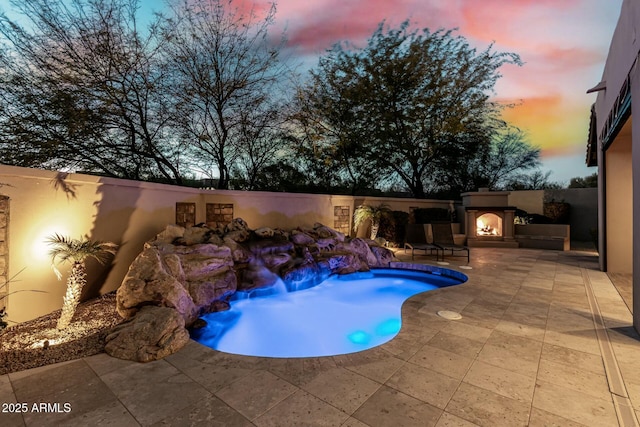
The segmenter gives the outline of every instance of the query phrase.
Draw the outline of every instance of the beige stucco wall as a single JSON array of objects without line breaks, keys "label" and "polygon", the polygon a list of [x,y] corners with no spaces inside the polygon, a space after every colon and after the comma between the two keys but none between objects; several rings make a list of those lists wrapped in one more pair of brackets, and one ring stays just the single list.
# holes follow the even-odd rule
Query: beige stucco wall
[{"label": "beige stucco wall", "polygon": [[[76,238],[86,235],[92,239],[116,242],[120,247],[112,265],[106,268],[94,262],[88,262],[89,282],[83,296],[91,297],[117,289],[132,262],[142,249],[144,243],[170,224],[175,223],[175,203],[187,202],[196,204],[196,223],[206,221],[206,203],[233,203],[235,218],[244,218],[252,229],[265,226],[289,229],[299,226],[311,226],[316,222],[334,226],[334,206],[348,206],[351,213],[356,205],[387,203],[392,209],[408,211],[410,207],[449,207],[449,201],[438,201],[385,198],[356,198],[349,196],[208,190],[204,190],[76,174],[70,174],[62,181],[68,190],[55,186],[57,173],[53,172],[0,165],[0,194],[9,197],[10,208],[9,241],[9,276],[16,275],[9,285],[10,296],[6,300],[9,322],[23,322],[61,308],[65,285],[65,281],[59,282],[52,271],[45,238],[55,233]],[[65,279],[69,267],[61,268]]]},{"label": "beige stucco wall", "polygon": [[514,206],[525,211],[530,214],[543,214],[543,208],[544,190],[527,190],[525,191],[511,191],[508,197],[508,202],[509,206]]},{"label": "beige stucco wall", "polygon": [[631,138],[617,138],[606,152],[606,169],[607,173],[606,186],[606,228],[607,260],[607,271],[621,273],[633,273],[633,259],[632,236],[633,225],[632,204],[632,183]]}]

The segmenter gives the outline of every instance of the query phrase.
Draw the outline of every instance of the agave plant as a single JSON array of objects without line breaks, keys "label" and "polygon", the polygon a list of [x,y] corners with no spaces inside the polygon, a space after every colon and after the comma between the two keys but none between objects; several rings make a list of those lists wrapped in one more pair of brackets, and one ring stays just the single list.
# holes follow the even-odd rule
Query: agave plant
[{"label": "agave plant", "polygon": [[62,276],[56,265],[66,262],[71,262],[72,268],[68,278],[66,292],[63,301],[62,312],[57,324],[57,329],[64,329],[70,324],[80,299],[81,293],[83,288],[86,284],[86,273],[85,260],[92,257],[102,264],[106,262],[109,254],[115,254],[118,246],[114,243],[89,240],[86,236],[81,239],[74,239],[56,234],[47,238],[47,242],[52,248],[49,253],[52,258],[52,268],[60,281]]},{"label": "agave plant", "polygon": [[387,204],[383,203],[375,207],[367,205],[361,205],[356,208],[354,212],[354,232],[356,232],[362,224],[368,220],[371,222],[370,240],[375,240],[380,226],[380,222],[381,218],[390,215],[391,210]]}]

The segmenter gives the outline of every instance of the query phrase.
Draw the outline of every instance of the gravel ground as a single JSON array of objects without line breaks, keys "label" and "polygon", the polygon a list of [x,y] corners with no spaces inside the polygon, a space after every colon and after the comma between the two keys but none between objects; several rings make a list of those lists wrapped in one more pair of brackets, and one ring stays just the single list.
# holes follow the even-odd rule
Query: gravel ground
[{"label": "gravel ground", "polygon": [[56,329],[56,323],[60,315],[60,310],[51,313],[33,320],[9,327],[0,332],[0,375],[46,365],[80,358],[100,353],[104,351],[105,338],[112,328],[124,320],[116,312],[115,293],[111,293],[80,304],[77,309],[72,322],[65,330],[60,331]]}]

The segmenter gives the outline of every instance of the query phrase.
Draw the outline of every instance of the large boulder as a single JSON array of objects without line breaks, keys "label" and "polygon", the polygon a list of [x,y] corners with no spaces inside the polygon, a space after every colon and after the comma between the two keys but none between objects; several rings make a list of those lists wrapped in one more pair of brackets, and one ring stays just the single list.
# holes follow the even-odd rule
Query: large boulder
[{"label": "large boulder", "polygon": [[122,284],[117,292],[116,307],[121,316],[128,319],[135,314],[139,308],[148,305],[153,305],[175,308],[182,316],[188,326],[200,315],[211,311],[215,301],[226,299],[236,291],[237,285],[233,268],[234,264],[230,247],[208,244],[199,244],[191,246],[175,246],[166,244],[158,247],[148,245],[132,264]]},{"label": "large boulder", "polygon": [[290,240],[296,245],[301,246],[307,246],[315,244],[316,240],[310,235],[304,232],[300,231],[294,230],[290,236]]},{"label": "large boulder", "polygon": [[117,326],[113,330],[106,338],[105,352],[113,357],[140,362],[147,362],[157,360],[174,353],[186,345],[190,339],[189,334],[185,327],[184,319],[176,310],[166,307],[146,306],[141,308],[134,318]]},{"label": "large boulder", "polygon": [[395,256],[393,252],[387,248],[373,245],[369,247],[376,258],[377,262],[376,266],[381,267],[388,267],[389,263],[393,261]]},{"label": "large boulder", "polygon": [[233,295],[237,289],[237,278],[234,270],[227,270],[227,271],[217,275],[207,277],[205,280],[197,281],[197,280],[187,282],[188,290],[191,297],[198,308],[200,314],[219,311],[220,302],[225,303],[227,299]]},{"label": "large boulder", "polygon": [[[154,246],[149,246],[135,259],[116,294],[116,309],[121,316],[126,319],[135,315],[142,306],[153,305],[175,308],[189,324],[197,318],[198,310],[184,285],[180,282],[181,277],[175,277],[167,272],[159,251]],[[168,254],[169,264],[173,264],[172,270],[179,270],[179,263],[174,255]]]},{"label": "large boulder", "polygon": [[375,255],[374,255],[366,241],[360,238],[355,238],[348,242],[340,243],[336,244],[336,251],[342,251],[349,252],[357,254],[360,259],[369,266],[377,266],[378,261]]}]

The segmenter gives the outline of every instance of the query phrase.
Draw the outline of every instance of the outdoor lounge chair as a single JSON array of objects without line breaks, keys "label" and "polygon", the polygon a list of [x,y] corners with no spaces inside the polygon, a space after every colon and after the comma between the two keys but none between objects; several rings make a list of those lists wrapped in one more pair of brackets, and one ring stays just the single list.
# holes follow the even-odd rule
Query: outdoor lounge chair
[{"label": "outdoor lounge chair", "polygon": [[451,256],[465,256],[464,254],[456,255],[453,253],[460,252],[466,252],[467,262],[470,260],[470,252],[468,247],[466,246],[455,244],[451,227],[451,223],[447,222],[435,222],[431,224],[433,237],[433,243],[442,250],[442,258],[444,261],[445,251],[451,251]]},{"label": "outdoor lounge chair", "polygon": [[430,255],[433,255],[433,251],[435,251],[436,257],[436,262],[439,258],[439,253],[442,249],[438,246],[434,244],[428,243],[424,224],[407,224],[404,248],[406,254],[407,249],[411,249],[412,261],[414,258],[415,250],[424,250],[426,255],[428,250]]}]

